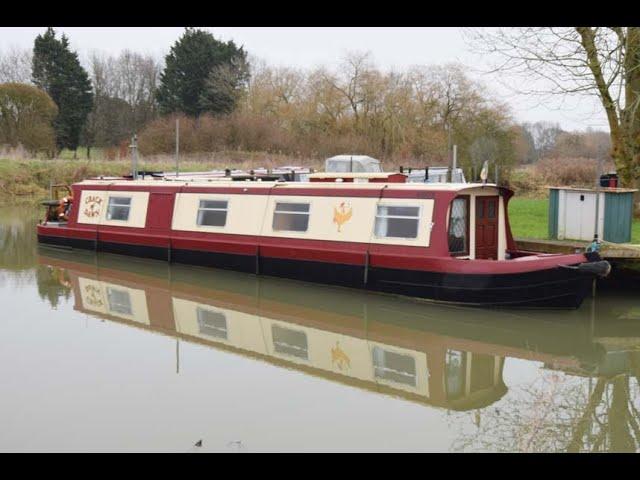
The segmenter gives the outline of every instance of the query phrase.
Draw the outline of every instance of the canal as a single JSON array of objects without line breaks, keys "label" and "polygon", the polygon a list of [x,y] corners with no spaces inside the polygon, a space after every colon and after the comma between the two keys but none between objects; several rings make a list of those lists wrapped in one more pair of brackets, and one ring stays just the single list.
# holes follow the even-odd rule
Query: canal
[{"label": "canal", "polygon": [[41,209],[0,206],[0,451],[147,451],[151,452],[372,451],[511,451],[534,452],[577,451],[636,451],[640,443],[640,300],[636,289],[601,289],[576,311],[495,311],[436,305],[392,296],[118,256],[38,247],[34,231]]}]

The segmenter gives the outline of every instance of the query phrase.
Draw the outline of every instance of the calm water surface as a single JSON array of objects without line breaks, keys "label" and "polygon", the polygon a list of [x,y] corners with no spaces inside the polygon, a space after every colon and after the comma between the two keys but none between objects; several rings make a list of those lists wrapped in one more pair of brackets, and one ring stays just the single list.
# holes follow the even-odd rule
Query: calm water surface
[{"label": "calm water surface", "polygon": [[640,299],[632,293],[601,291],[595,301],[589,298],[579,310],[567,312],[490,311],[440,306],[382,295],[122,257],[38,247],[34,231],[39,208],[0,208],[0,451],[528,451],[637,451],[639,443]]}]

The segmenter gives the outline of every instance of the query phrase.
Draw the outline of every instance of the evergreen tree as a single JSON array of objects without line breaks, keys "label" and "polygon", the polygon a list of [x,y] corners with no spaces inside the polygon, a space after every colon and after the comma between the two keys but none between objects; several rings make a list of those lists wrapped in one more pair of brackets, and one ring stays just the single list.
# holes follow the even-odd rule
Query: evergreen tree
[{"label": "evergreen tree", "polygon": [[232,113],[247,87],[249,79],[249,69],[248,64],[244,58],[239,57],[233,59],[228,63],[214,67],[209,74],[205,82],[205,87],[200,97],[200,106],[205,110],[213,113],[222,114]]},{"label": "evergreen tree", "polygon": [[35,85],[47,92],[57,105],[59,112],[54,122],[54,127],[56,135],[56,144],[58,149],[67,148],[75,151],[78,146],[81,132],[92,108],[93,98],[92,86],[87,73],[80,64],[77,53],[70,50],[68,38],[63,34],[60,39],[56,38],[56,32],[50,26],[45,33],[36,37],[33,50],[32,79]]},{"label": "evergreen tree", "polygon": [[236,91],[245,84],[248,77],[246,53],[242,47],[237,47],[233,41],[223,42],[216,39],[208,32],[198,29],[186,28],[184,34],[171,48],[170,52],[165,58],[165,68],[160,77],[160,86],[157,92],[157,99],[162,113],[180,112],[193,116],[199,116],[202,112],[223,113],[233,110],[237,98]]}]

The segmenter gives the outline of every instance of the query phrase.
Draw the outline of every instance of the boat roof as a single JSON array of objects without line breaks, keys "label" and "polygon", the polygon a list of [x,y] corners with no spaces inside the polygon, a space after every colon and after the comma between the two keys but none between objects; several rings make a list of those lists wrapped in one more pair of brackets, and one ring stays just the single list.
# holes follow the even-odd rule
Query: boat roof
[{"label": "boat roof", "polygon": [[562,190],[582,192],[587,192],[594,193],[598,191],[602,192],[613,193],[634,193],[638,191],[638,189],[623,188],[613,187],[601,187],[597,188],[593,187],[581,187],[559,186],[548,186],[547,189],[558,190]]},{"label": "boat roof", "polygon": [[212,187],[226,186],[231,187],[272,188],[285,189],[289,188],[296,189],[347,189],[378,190],[385,186],[387,190],[399,190],[448,191],[459,191],[483,187],[503,188],[491,183],[395,183],[377,182],[373,183],[331,182],[294,182],[272,181],[234,181],[227,178],[215,178],[205,179],[199,178],[191,179],[181,177],[169,179],[140,180],[92,179],[84,180],[75,184],[84,186],[99,185],[150,187],[168,186],[177,187],[187,186]]},{"label": "boat roof", "polygon": [[307,175],[310,178],[346,178],[386,178],[392,175],[407,175],[399,172],[320,172]]}]

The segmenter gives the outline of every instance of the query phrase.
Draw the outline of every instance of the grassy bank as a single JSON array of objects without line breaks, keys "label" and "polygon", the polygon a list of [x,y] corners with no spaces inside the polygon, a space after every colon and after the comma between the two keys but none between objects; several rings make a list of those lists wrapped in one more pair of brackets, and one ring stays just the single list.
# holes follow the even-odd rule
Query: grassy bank
[{"label": "grassy bank", "polygon": [[[509,218],[511,227],[514,237],[538,238],[543,239],[548,238],[548,199],[544,198],[540,199],[536,198],[516,198],[510,199],[509,206]],[[632,226],[632,238],[631,243],[640,244],[640,219],[634,218]]]},{"label": "grassy bank", "polygon": [[0,159],[0,200],[4,203],[20,203],[24,201],[41,199],[48,196],[50,183],[73,183],[89,176],[102,175],[121,175],[127,172],[128,166],[126,162],[112,162],[60,160],[14,160]]},{"label": "grassy bank", "polygon": [[[48,197],[50,184],[63,183],[70,184],[92,176],[116,176],[130,173],[131,165],[129,160],[87,160],[57,159],[53,160],[35,159],[0,159],[0,203],[21,203],[38,200]],[[291,164],[291,159],[254,154],[245,154],[241,152],[232,152],[225,155],[221,154],[188,158],[180,161],[180,172],[198,171],[229,167],[250,169],[263,166],[270,167],[278,165]],[[139,160],[139,169],[149,171],[175,171],[175,163],[171,156]]]}]

